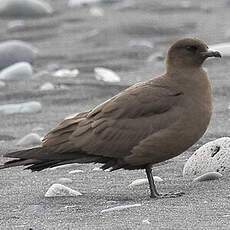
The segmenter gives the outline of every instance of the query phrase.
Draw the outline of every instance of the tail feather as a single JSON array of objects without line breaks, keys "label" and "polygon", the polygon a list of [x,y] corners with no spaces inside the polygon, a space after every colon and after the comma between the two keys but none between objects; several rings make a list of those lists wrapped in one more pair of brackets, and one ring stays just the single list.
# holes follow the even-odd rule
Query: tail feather
[{"label": "tail feather", "polygon": [[12,158],[18,158],[25,159],[34,158],[34,159],[38,158],[42,158],[45,156],[43,156],[45,152],[43,148],[41,147],[36,147],[34,148],[22,150],[17,151],[8,153],[3,155],[5,156],[3,157]]},{"label": "tail feather", "polygon": [[32,171],[39,171],[43,170],[47,168],[55,167],[56,164],[59,163],[58,161],[54,160],[55,161],[42,162],[38,162],[33,164],[26,168],[24,169],[30,169]]},{"label": "tail feather", "polygon": [[5,163],[3,164],[5,165],[0,165],[0,169],[10,168],[12,167],[21,166],[25,166],[33,164],[35,164],[40,161],[32,159],[18,159],[16,160],[12,160]]},{"label": "tail feather", "polygon": [[86,154],[86,153],[79,152],[61,153],[56,153],[50,152],[46,149],[42,147],[37,147],[30,149],[22,150],[5,154],[4,157],[11,158],[17,158],[4,163],[4,165],[0,165],[0,169],[2,169],[19,166],[29,166],[24,169],[29,169],[33,171],[40,171],[44,169],[58,166],[66,164],[77,163],[103,163],[105,164],[113,158],[100,156]]}]

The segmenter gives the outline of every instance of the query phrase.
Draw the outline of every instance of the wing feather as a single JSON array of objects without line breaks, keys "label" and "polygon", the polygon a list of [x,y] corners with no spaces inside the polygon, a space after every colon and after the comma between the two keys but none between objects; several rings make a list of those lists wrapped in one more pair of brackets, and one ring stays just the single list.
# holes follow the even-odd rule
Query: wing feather
[{"label": "wing feather", "polygon": [[43,143],[47,148],[56,146],[57,151],[62,151],[66,148],[72,152],[79,151],[94,155],[118,158],[122,158],[131,154],[131,150],[147,137],[160,130],[166,128],[178,119],[170,112],[175,105],[176,107],[178,101],[183,94],[179,91],[175,89],[173,90],[166,86],[162,86],[155,84],[156,81],[153,80],[135,85],[129,88],[88,112],[81,113],[70,119],[65,120],[45,137]]}]

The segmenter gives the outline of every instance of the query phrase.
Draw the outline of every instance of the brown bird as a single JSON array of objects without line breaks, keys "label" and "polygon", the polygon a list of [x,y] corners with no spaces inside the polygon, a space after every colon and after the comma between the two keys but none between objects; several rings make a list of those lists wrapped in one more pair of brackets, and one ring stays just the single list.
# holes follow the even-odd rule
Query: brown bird
[{"label": "brown bird", "polygon": [[89,111],[80,113],[71,118],[65,120],[52,130],[45,136],[41,146],[30,149],[9,153],[3,156],[16,159],[6,162],[0,169],[17,166],[26,166],[33,171],[39,171],[51,167],[73,163],[89,163],[94,162],[103,164],[101,168],[106,169],[116,170],[121,168],[130,170],[137,169],[145,169],[149,183],[152,198],[163,197],[172,197],[179,196],[183,193],[171,193],[163,195],[158,193],[155,186],[152,174],[152,165],[172,158],[182,153],[199,140],[206,130],[209,123],[212,111],[212,96],[210,84],[206,73],[202,67],[203,61],[209,57],[221,57],[220,53],[208,50],[208,46],[203,42],[197,39],[186,38],[175,42],[169,49],[166,61],[166,73],[160,76],[144,82],[135,84],[108,100]]}]

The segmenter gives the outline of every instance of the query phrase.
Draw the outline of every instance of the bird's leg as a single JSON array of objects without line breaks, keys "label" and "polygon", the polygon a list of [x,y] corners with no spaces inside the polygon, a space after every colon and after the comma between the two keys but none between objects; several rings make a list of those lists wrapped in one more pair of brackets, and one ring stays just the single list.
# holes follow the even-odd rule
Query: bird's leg
[{"label": "bird's leg", "polygon": [[148,180],[151,194],[150,197],[153,198],[157,198],[161,195],[157,192],[153,177],[152,172],[151,166],[148,166],[145,168],[146,172],[146,173]]},{"label": "bird's leg", "polygon": [[163,194],[159,194],[156,189],[156,188],[153,177],[152,172],[151,166],[146,166],[145,171],[146,169],[146,173],[148,180],[151,194],[150,195],[151,198],[174,198],[180,196],[182,196],[184,193],[185,192],[169,193]]}]

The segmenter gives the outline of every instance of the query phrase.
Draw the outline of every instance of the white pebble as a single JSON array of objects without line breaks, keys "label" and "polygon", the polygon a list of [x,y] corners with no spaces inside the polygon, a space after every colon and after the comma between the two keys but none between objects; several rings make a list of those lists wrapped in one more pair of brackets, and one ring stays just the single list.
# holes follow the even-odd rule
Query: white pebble
[{"label": "white pebble", "polygon": [[45,16],[49,15],[53,13],[53,8],[46,2],[42,0],[1,0],[0,9],[0,16],[3,16],[20,18],[25,17],[23,18],[30,17],[34,17],[34,18],[38,17]]},{"label": "white pebble", "polygon": [[25,113],[36,113],[41,112],[42,108],[41,104],[40,102],[32,101],[31,102],[21,103],[16,104],[12,104],[0,105],[0,113],[8,115],[10,114]]},{"label": "white pebble", "polygon": [[214,180],[218,179],[222,177],[222,174],[221,174],[217,172],[210,172],[206,173],[202,175],[197,177],[192,181],[197,182],[198,182],[210,180]]},{"label": "white pebble", "polygon": [[74,166],[77,167],[75,166],[79,166],[79,164],[77,163],[71,163],[73,164],[68,164],[57,166],[50,168],[50,170],[62,169],[66,169],[70,168]]},{"label": "white pebble", "polygon": [[85,172],[82,170],[73,170],[68,173],[70,174],[75,174]]},{"label": "white pebble", "polygon": [[209,142],[202,146],[197,150],[194,153],[187,161],[185,164],[183,171],[183,176],[185,177],[194,179],[195,177],[200,176],[206,173],[213,172],[218,172],[223,174],[225,172],[229,172],[230,170],[230,138],[228,137],[223,137],[210,142]]},{"label": "white pebble", "polygon": [[69,184],[73,182],[73,180],[69,178],[60,178],[56,181],[59,183],[64,184]]},{"label": "white pebble", "polygon": [[[130,185],[129,183],[129,187],[132,187],[144,184],[148,184],[148,179],[146,178],[142,179],[138,179],[134,180]],[[163,180],[163,179],[157,176],[153,176],[154,181],[157,182],[162,182]]]},{"label": "white pebble", "polygon": [[91,7],[89,11],[92,16],[97,17],[103,17],[104,15],[104,10],[102,8],[96,7]]},{"label": "white pebble", "polygon": [[38,134],[34,133],[31,133],[27,135],[20,139],[17,143],[18,146],[22,146],[25,147],[35,145],[40,145],[41,143],[41,138]]},{"label": "white pebble", "polygon": [[0,88],[4,88],[6,86],[5,82],[1,81],[0,82]]},{"label": "white pebble", "polygon": [[58,197],[62,196],[60,197],[67,196],[77,196],[82,195],[81,193],[77,191],[65,186],[61,184],[53,184],[48,190],[45,195],[45,197]]},{"label": "white pebble", "polygon": [[32,66],[29,63],[25,62],[19,62],[21,63],[16,63],[8,67],[7,67],[0,72],[0,79],[3,80],[27,80],[32,78],[33,72]]},{"label": "white pebble", "polygon": [[98,80],[106,82],[120,82],[120,77],[113,71],[109,69],[100,67],[98,67],[94,69],[95,77]]},{"label": "white pebble", "polygon": [[55,89],[54,85],[52,83],[48,82],[44,83],[40,88],[41,91],[50,91]]},{"label": "white pebble", "polygon": [[33,62],[35,58],[39,51],[28,43],[22,41],[14,40],[9,40],[11,41],[1,42],[0,45],[0,69],[2,69],[19,62],[24,62],[33,63]]},{"label": "white pebble", "polygon": [[100,167],[96,167],[91,170],[93,171],[103,171]]},{"label": "white pebble", "polygon": [[139,207],[142,205],[140,204],[135,204],[131,205],[123,205],[110,208],[102,210],[101,213],[104,213],[114,211],[121,211],[122,210],[131,208],[135,207]]},{"label": "white pebble", "polygon": [[79,74],[79,70],[77,69],[69,70],[71,69],[62,69],[55,71],[53,74],[54,77],[71,77],[71,78],[75,77]]}]

